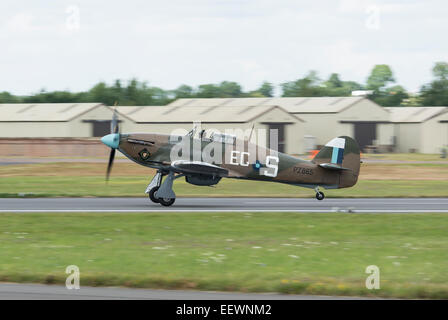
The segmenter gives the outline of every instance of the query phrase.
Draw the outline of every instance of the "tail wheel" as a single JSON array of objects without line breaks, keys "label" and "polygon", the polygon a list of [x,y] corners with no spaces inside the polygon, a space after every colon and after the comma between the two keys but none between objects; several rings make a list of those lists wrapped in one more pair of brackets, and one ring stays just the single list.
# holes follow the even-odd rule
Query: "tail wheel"
[{"label": "tail wheel", "polygon": [[326,197],[325,196],[323,192],[317,192],[316,195],[316,199],[318,200],[322,200]]},{"label": "tail wheel", "polygon": [[174,204],[175,200],[175,198],[159,198],[159,203],[163,206],[170,206]]},{"label": "tail wheel", "polygon": [[153,188],[149,191],[149,197],[152,202],[156,203],[160,203],[160,199],[155,197],[155,192],[160,188],[157,186]]}]

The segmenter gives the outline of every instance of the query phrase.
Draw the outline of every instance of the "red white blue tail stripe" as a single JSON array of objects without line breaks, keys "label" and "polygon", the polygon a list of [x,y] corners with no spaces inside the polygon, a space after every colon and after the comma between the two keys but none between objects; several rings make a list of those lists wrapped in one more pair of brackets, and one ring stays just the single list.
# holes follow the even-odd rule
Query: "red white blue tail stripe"
[{"label": "red white blue tail stripe", "polygon": [[337,164],[341,165],[342,164],[345,146],[345,139],[343,138],[334,138],[334,139],[327,143],[326,145],[327,147],[331,147],[333,148],[332,152],[331,163]]}]

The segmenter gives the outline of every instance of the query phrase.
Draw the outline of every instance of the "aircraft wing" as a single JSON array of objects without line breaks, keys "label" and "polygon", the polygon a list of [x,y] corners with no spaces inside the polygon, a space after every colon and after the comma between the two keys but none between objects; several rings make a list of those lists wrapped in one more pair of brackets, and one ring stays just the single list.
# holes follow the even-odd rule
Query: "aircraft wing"
[{"label": "aircraft wing", "polygon": [[171,166],[177,171],[181,173],[187,173],[200,174],[218,176],[222,177],[228,175],[228,170],[212,164],[204,162],[198,161],[190,161],[178,160],[173,162],[172,162]]}]

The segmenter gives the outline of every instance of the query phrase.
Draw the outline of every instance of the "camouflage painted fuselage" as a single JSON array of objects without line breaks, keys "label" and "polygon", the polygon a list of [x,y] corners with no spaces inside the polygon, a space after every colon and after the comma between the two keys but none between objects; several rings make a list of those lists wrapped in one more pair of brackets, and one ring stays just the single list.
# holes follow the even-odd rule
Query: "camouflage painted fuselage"
[{"label": "camouflage painted fuselage", "polygon": [[[319,186],[326,188],[341,188],[350,187],[356,184],[359,174],[360,162],[359,149],[356,143],[350,137],[343,137],[349,139],[344,151],[341,170],[328,169],[319,165],[332,162],[331,148],[325,148],[311,161],[304,160],[250,143],[246,141],[236,141],[232,144],[189,137],[183,143],[188,143],[191,151],[189,156],[185,160],[212,164],[226,170],[224,174],[220,173],[221,177],[278,182],[312,188]],[[176,171],[173,167],[173,148],[180,143],[170,135],[150,133],[133,133],[131,134],[120,134],[120,141],[118,150],[130,159],[141,165],[157,169],[169,171]],[[206,161],[202,158],[194,155],[194,146],[199,146],[196,151],[200,149],[200,153],[213,149],[221,155],[220,160]]]}]

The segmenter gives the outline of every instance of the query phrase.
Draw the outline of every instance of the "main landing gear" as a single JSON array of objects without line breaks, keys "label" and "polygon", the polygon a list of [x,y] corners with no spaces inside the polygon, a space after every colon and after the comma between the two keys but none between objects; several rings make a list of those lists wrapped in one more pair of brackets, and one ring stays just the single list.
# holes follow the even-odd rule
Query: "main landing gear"
[{"label": "main landing gear", "polygon": [[158,185],[150,190],[148,194],[151,201],[155,203],[159,203],[163,206],[170,206],[175,203],[175,198],[159,198],[155,196],[156,193],[159,189]]},{"label": "main landing gear", "polygon": [[162,182],[162,178],[164,174],[159,170],[151,181],[146,189],[145,193],[148,193],[149,197],[152,202],[161,204],[163,206],[171,206],[175,201],[176,196],[172,188],[173,183],[174,179],[181,177],[181,175],[174,176],[174,172],[169,172],[163,183]]},{"label": "main landing gear", "polygon": [[319,190],[319,187],[317,187],[315,188],[316,194],[316,199],[319,200],[323,200],[325,197],[324,193]]}]

